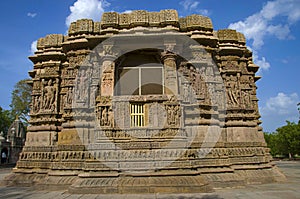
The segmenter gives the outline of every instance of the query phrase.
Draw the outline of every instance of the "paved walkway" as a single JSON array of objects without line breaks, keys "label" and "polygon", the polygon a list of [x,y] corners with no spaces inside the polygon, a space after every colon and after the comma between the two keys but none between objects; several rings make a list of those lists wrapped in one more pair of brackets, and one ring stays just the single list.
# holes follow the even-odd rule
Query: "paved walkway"
[{"label": "paved walkway", "polygon": [[[289,199],[300,199],[300,161],[297,162],[293,161],[282,161],[277,163],[278,167],[280,168],[287,177],[287,182],[283,183],[277,183],[258,185],[250,185],[244,188],[235,188],[219,189],[214,193],[206,194],[208,193],[190,194],[139,194],[121,195],[117,194],[113,195],[79,194],[70,194],[65,191],[33,191],[28,188],[10,187],[0,187],[0,198],[11,199],[21,198],[30,199],[101,199],[117,199],[121,198],[128,199],[136,199],[143,198],[150,199],[151,198],[164,199],[223,199],[221,198],[229,199],[233,198],[238,199],[282,199],[280,198]],[[0,180],[12,170],[3,168],[0,171]]]}]

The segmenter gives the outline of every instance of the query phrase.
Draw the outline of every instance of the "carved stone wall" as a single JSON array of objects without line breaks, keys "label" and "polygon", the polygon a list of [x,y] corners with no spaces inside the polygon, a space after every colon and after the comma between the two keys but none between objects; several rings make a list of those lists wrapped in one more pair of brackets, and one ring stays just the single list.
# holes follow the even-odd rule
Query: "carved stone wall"
[{"label": "carved stone wall", "polygon": [[[7,182],[9,184],[23,184],[30,183],[35,186],[67,189],[73,193],[104,193],[203,192],[212,191],[214,187],[239,186],[247,183],[258,182],[262,183],[282,180],[284,177],[273,164],[265,142],[260,124],[255,82],[260,78],[255,75],[259,67],[253,64],[252,52],[247,49],[244,35],[234,30],[222,30],[214,31],[211,20],[207,17],[196,15],[179,18],[176,10],[163,10],[159,12],[150,12],[139,10],[128,14],[112,12],[104,13],[100,22],[84,19],[71,23],[68,35],[49,35],[38,40],[37,51],[30,58],[34,65],[33,70],[29,72],[33,83],[31,117],[26,142],[14,172]],[[118,69],[124,66],[126,58],[132,55],[137,65],[151,63],[160,64],[162,68],[163,93],[152,95],[117,95],[115,91],[119,77]],[[130,109],[130,104],[140,104],[144,110],[137,113],[142,115],[146,126],[132,127]],[[121,50],[135,39],[139,39],[139,49],[130,53]],[[186,45],[173,38],[185,35],[199,45]],[[159,49],[144,49],[148,41],[161,44]],[[105,40],[118,35],[122,38],[117,42],[105,42]],[[179,52],[189,52],[188,58],[181,56]],[[137,61],[149,55],[148,61]],[[132,175],[131,171],[140,171]],[[157,36],[166,35],[163,39]]]}]

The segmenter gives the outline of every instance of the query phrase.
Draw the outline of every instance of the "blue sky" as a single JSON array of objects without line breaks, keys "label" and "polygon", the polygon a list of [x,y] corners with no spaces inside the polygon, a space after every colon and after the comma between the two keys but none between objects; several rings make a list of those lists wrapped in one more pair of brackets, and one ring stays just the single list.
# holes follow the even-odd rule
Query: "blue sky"
[{"label": "blue sky", "polygon": [[0,34],[0,94],[0,106],[5,109],[9,109],[13,87],[17,81],[28,77],[28,72],[33,66],[27,57],[31,54],[36,40],[48,34],[55,33],[65,34],[71,21],[81,18],[91,18],[99,22],[103,11],[112,11],[123,12],[133,10],[139,10],[158,11],[162,9],[177,9],[181,17],[191,14],[201,14],[211,17],[215,30],[231,27],[245,33],[247,40],[247,45],[253,50],[255,57],[254,62],[261,66],[259,73],[263,78],[257,82],[258,88],[257,95],[260,100],[259,104],[264,130],[270,132],[285,124],[285,120],[297,121],[299,116],[296,105],[300,100],[300,85],[299,81],[300,67],[299,47],[300,43],[300,0],[275,0],[271,1],[255,0],[250,1],[232,0],[168,0],[128,0],[124,1],[110,0],[105,1],[93,0],[12,0],[8,1],[1,1],[0,12],[1,29]]}]

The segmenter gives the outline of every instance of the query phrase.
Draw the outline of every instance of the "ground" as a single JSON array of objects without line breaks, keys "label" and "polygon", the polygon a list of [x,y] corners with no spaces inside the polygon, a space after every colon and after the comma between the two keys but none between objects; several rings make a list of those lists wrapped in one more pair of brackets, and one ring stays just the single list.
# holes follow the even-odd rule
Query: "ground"
[{"label": "ground", "polygon": [[[207,194],[203,193],[199,194],[149,194],[142,195],[140,194],[122,195],[103,195],[89,194],[85,195],[79,194],[69,194],[65,191],[50,191],[33,191],[28,188],[4,187],[0,187],[0,198],[12,199],[19,198],[23,198],[30,199],[34,198],[51,199],[98,199],[125,198],[136,199],[144,198],[171,199],[218,199],[226,198],[247,199],[257,198],[262,199],[279,199],[283,198],[292,199],[300,198],[300,161],[279,161],[275,163],[287,177],[287,181],[283,183],[277,183],[258,185],[250,185],[246,187],[236,188],[219,189],[214,193]],[[12,170],[7,168],[0,168],[0,180],[1,180]]]}]

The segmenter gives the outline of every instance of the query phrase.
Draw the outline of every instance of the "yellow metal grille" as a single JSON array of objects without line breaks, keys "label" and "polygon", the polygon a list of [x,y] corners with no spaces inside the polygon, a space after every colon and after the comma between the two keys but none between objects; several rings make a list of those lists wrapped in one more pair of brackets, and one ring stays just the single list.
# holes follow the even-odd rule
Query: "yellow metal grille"
[{"label": "yellow metal grille", "polygon": [[142,104],[130,104],[130,108],[131,122],[131,127],[141,127],[145,126],[145,112],[144,105]]}]

